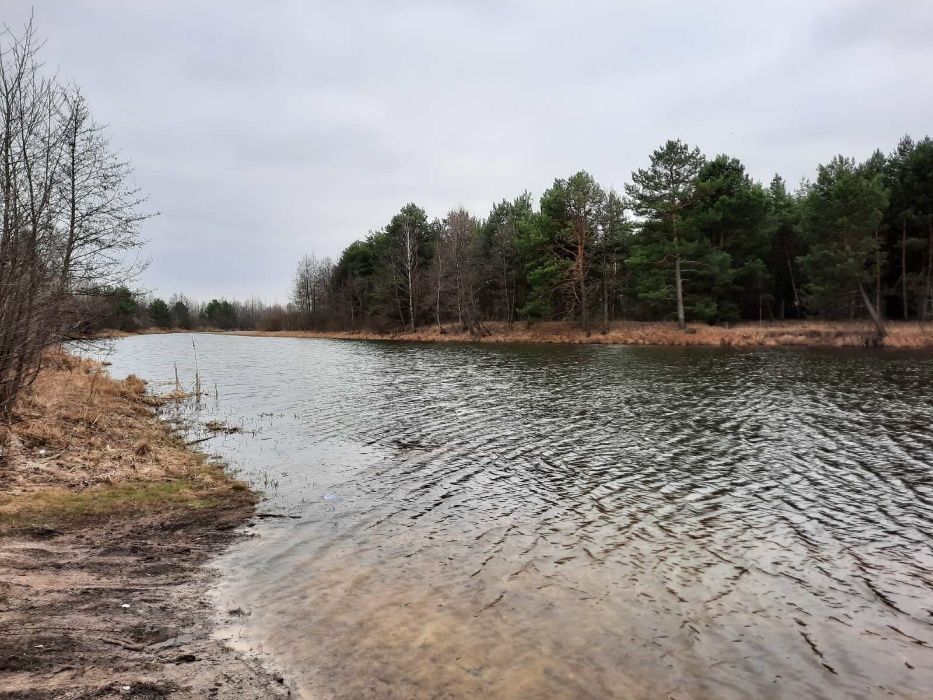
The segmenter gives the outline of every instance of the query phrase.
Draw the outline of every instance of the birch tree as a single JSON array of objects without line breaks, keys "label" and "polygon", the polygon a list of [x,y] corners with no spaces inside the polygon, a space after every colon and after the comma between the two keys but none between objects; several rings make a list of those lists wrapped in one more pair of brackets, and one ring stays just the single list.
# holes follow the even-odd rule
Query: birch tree
[{"label": "birch tree", "polygon": [[417,323],[417,311],[419,306],[420,278],[422,270],[431,253],[431,230],[424,210],[414,204],[409,204],[393,217],[386,229],[389,245],[389,265],[401,323],[414,331]]}]

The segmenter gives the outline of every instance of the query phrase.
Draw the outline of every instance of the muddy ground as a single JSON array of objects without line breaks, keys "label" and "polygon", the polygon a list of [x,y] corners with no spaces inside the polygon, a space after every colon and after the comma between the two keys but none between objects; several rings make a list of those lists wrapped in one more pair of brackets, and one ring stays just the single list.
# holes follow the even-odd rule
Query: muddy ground
[{"label": "muddy ground", "polygon": [[120,518],[67,532],[34,526],[5,534],[0,545],[0,698],[276,698],[290,695],[286,679],[261,665],[258,659],[247,658],[212,637],[214,614],[205,596],[213,574],[203,565],[236,537],[235,531],[253,512],[252,498],[222,506],[128,519]]}]

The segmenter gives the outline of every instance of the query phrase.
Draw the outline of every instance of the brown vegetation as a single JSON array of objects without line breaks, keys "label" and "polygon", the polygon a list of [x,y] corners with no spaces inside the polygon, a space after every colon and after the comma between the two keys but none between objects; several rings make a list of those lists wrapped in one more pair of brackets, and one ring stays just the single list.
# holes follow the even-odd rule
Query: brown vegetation
[{"label": "brown vegetation", "polygon": [[6,465],[0,474],[0,522],[59,496],[65,501],[107,499],[106,490],[137,488],[146,493],[165,491],[171,502],[210,501],[228,494],[237,485],[219,466],[207,464],[204,455],[190,450],[154,415],[154,408],[167,399],[146,395],[144,382],[133,375],[121,381],[112,380],[99,363],[58,352],[46,354],[45,366],[30,389],[21,396],[7,434]]},{"label": "brown vegetation", "polygon": [[12,423],[4,428],[6,445],[0,464],[0,660],[0,686],[15,697],[43,698],[76,697],[278,697],[287,692],[282,678],[267,674],[259,665],[224,646],[212,636],[213,619],[203,597],[210,578],[201,565],[235,537],[235,528],[247,521],[255,509],[255,496],[204,456],[188,449],[157,416],[154,408],[167,399],[147,396],[144,381],[132,376],[122,381],[112,380],[98,363],[57,352],[48,355],[34,384],[18,400]]},{"label": "brown vegetation", "polygon": [[[531,325],[516,324],[510,329],[506,323],[489,323],[483,328],[484,334],[473,333],[456,325],[422,327],[415,331],[378,332],[355,331],[319,332],[314,331],[240,332],[239,335],[437,342],[542,343],[701,346],[763,347],[786,346],[837,347],[863,347],[876,345],[876,333],[867,322],[800,321],[796,322],[750,323],[726,327],[694,324],[680,332],[675,323],[649,322],[613,322],[607,333],[586,334],[579,325],[565,322],[544,322]],[[888,334],[880,343],[882,347],[901,348],[933,348],[933,325],[917,322],[891,322],[888,326]]]}]

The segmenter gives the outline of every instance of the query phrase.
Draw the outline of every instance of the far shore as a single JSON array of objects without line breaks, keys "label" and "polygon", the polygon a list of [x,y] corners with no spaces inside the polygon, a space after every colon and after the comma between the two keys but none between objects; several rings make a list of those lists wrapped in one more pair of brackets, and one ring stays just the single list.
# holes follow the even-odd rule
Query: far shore
[{"label": "far shore", "polygon": [[[587,335],[578,323],[566,322],[515,323],[510,327],[504,323],[490,323],[483,326],[483,333],[472,333],[461,325],[427,326],[412,330],[375,331],[369,330],[335,330],[327,331],[283,330],[278,331],[199,329],[143,329],[138,333],[207,332],[248,336],[428,342],[540,343],[684,346],[767,347],[797,346],[802,347],[877,347],[911,349],[933,349],[933,322],[907,321],[888,321],[884,338],[879,340],[868,321],[845,321],[833,322],[814,320],[753,323],[742,323],[727,327],[691,323],[686,330],[679,330],[675,323],[655,322],[613,322],[606,333],[596,327]],[[117,331],[101,334],[110,337],[117,337],[130,334]]]}]

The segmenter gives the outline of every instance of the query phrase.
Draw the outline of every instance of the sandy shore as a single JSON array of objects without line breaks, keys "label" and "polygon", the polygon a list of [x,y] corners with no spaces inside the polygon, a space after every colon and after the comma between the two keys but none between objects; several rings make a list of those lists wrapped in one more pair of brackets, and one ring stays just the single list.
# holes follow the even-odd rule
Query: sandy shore
[{"label": "sandy shore", "polygon": [[158,400],[146,395],[144,383],[134,377],[115,382],[95,363],[56,353],[17,408],[17,419],[9,428],[0,477],[0,698],[275,698],[289,694],[287,681],[255,660],[232,650],[214,637],[215,615],[205,597],[214,575],[204,564],[236,538],[255,510],[256,497],[217,466],[185,446],[156,415]]},{"label": "sandy shore", "polygon": [[[432,342],[548,343],[646,345],[756,347],[802,346],[807,347],[864,347],[877,345],[873,328],[866,322],[837,322],[803,321],[799,322],[748,323],[727,327],[692,324],[683,332],[672,323],[615,322],[605,334],[596,328],[587,336],[577,324],[566,322],[538,323],[530,326],[516,322],[511,329],[504,323],[487,324],[488,335],[474,335],[456,325],[423,327],[413,331],[398,331],[381,333],[370,331],[234,331],[238,335],[287,337],[386,340]],[[933,348],[933,323],[909,322],[890,322],[881,346],[893,348]]]}]

